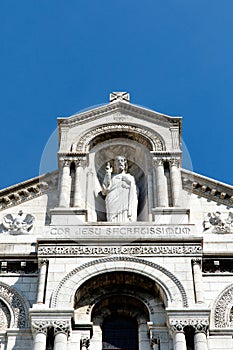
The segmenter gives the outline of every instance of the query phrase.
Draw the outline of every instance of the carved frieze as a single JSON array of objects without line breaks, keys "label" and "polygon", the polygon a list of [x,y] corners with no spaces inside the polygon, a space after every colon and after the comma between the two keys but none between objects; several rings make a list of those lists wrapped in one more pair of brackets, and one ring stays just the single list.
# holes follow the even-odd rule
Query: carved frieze
[{"label": "carved frieze", "polygon": [[23,214],[22,210],[20,210],[17,215],[12,214],[8,214],[3,217],[3,222],[2,222],[4,229],[5,232],[7,232],[12,235],[16,235],[29,234],[33,227],[35,219],[31,214]]},{"label": "carved frieze", "polygon": [[209,213],[205,216],[203,224],[204,228],[204,230],[207,230],[216,233],[233,233],[233,213],[231,212],[226,213],[222,213],[218,211],[211,213]]},{"label": "carved frieze", "polygon": [[38,256],[65,256],[76,255],[97,256],[112,255],[116,254],[125,255],[150,256],[161,255],[159,256],[168,255],[176,256],[189,255],[199,255],[202,253],[202,249],[201,244],[192,244],[194,245],[188,244],[189,245],[181,244],[170,245],[166,244],[161,244],[157,245],[113,245],[109,246],[105,245],[99,246],[100,245],[77,246],[72,245],[72,246],[61,245],[51,246],[38,246]]}]

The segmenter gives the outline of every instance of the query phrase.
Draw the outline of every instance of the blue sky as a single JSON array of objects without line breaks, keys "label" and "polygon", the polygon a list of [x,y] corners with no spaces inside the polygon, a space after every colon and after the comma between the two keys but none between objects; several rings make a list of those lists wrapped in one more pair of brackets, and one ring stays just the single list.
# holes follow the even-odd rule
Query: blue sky
[{"label": "blue sky", "polygon": [[[3,188],[39,175],[42,152],[52,134],[56,144],[56,117],[67,116],[88,107],[108,102],[108,96],[111,91],[128,91],[131,95],[131,102],[172,116],[183,115],[183,140],[189,151],[194,171],[213,178],[233,185],[232,137],[233,123],[232,97],[233,85],[233,0],[144,0],[113,1],[109,0],[71,0],[67,1],[55,0],[9,0],[1,0],[0,5],[0,41],[1,53],[0,57],[1,135],[1,174],[0,187]],[[56,154],[46,161],[48,170],[56,169]],[[47,149],[57,152],[51,145]]]}]

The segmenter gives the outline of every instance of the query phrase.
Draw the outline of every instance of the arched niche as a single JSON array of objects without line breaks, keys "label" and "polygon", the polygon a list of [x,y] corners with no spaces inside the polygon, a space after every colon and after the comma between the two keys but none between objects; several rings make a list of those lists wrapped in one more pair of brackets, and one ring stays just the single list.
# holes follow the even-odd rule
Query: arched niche
[{"label": "arched niche", "polygon": [[[151,173],[152,173],[151,156],[150,151],[143,145],[135,141],[119,137],[110,140],[104,141],[94,146],[89,153],[89,164],[87,176],[89,185],[88,192],[89,213],[93,212],[90,217],[94,217],[92,221],[106,221],[106,213],[104,197],[102,193],[102,184],[104,179],[106,164],[109,162],[113,168],[113,174],[114,172],[114,161],[118,155],[124,156],[127,160],[127,171],[130,175],[134,176],[138,192],[138,196],[137,221],[148,221],[149,213],[149,208],[152,207],[153,197],[152,192],[148,189],[153,187]],[[89,180],[94,178],[97,180],[94,184]],[[91,204],[91,198],[93,198],[93,202]]]}]

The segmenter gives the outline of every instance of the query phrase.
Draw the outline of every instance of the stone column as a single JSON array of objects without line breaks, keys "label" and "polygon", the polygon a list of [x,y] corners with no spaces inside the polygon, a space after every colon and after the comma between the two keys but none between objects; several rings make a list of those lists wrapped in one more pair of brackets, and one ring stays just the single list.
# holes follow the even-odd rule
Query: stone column
[{"label": "stone column", "polygon": [[176,322],[171,324],[172,328],[171,328],[173,335],[173,342],[174,350],[187,350],[185,335],[183,328],[183,326],[180,321],[176,321]]},{"label": "stone column", "polygon": [[192,259],[193,271],[193,277],[194,281],[195,295],[196,303],[204,303],[204,296],[203,289],[202,276],[201,263],[201,259],[199,258],[194,258]]},{"label": "stone column", "polygon": [[153,162],[155,167],[156,183],[157,197],[157,203],[158,207],[167,207],[168,205],[168,198],[167,185],[164,172],[164,167],[163,160],[159,158],[153,158]]},{"label": "stone column", "polygon": [[59,207],[69,207],[70,205],[70,193],[71,189],[70,168],[70,160],[66,159],[64,160],[63,161],[61,173],[60,182],[59,205]]},{"label": "stone column", "polygon": [[67,346],[67,340],[69,333],[70,329],[70,325],[69,321],[65,320],[57,320],[53,322],[54,332],[54,350],[66,350]]},{"label": "stone column", "polygon": [[197,324],[193,327],[195,328],[194,343],[194,349],[197,350],[208,350],[207,344],[207,340],[206,336],[207,328],[208,327],[207,322],[205,322],[199,321],[201,322],[197,322]]},{"label": "stone column", "polygon": [[179,166],[179,160],[177,159],[172,159],[169,161],[170,167],[171,183],[172,197],[173,201],[173,205],[174,207],[178,206],[178,201],[182,186],[181,185],[181,176]]},{"label": "stone column", "polygon": [[[83,201],[81,187],[81,177],[82,169],[85,158],[81,158],[80,156],[75,162],[76,167],[75,172],[75,182],[74,197],[73,206],[78,208],[82,208],[83,204]],[[84,191],[83,192],[84,194]]]},{"label": "stone column", "polygon": [[32,330],[34,334],[34,343],[33,350],[44,350],[46,349],[46,345],[47,329],[49,325],[49,322],[44,320],[39,320],[41,321],[36,321],[32,322]]},{"label": "stone column", "polygon": [[37,297],[37,303],[39,304],[43,304],[44,302],[45,290],[46,278],[47,272],[47,268],[48,260],[46,259],[40,259],[39,262],[39,279]]}]

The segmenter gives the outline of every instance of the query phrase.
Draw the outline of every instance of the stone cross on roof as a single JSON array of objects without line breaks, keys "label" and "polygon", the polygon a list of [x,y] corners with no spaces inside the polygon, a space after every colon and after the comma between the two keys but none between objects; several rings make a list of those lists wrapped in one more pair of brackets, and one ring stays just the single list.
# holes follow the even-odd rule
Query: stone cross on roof
[{"label": "stone cross on roof", "polygon": [[130,102],[130,94],[126,92],[112,92],[110,95],[110,102],[119,101]]}]

